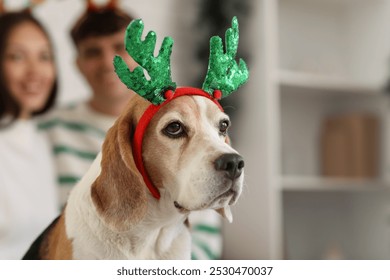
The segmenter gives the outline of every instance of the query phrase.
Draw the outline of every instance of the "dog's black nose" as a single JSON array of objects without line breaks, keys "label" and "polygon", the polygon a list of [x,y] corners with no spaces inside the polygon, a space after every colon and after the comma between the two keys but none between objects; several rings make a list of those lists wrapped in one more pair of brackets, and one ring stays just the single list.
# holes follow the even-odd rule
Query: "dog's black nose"
[{"label": "dog's black nose", "polygon": [[244,161],[243,159],[240,155],[232,153],[230,154],[225,154],[219,157],[215,160],[215,169],[219,171],[226,171],[228,178],[232,179],[232,180],[237,178],[242,174],[242,170],[244,166]]}]

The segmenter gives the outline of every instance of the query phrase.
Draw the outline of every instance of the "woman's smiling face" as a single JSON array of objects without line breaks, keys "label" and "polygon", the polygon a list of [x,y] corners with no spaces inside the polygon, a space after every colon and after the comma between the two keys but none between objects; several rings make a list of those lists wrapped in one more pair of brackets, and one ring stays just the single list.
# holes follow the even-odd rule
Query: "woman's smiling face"
[{"label": "woman's smiling face", "polygon": [[12,96],[21,108],[21,113],[20,118],[28,118],[33,112],[41,110],[45,105],[54,84],[56,75],[53,60],[52,50],[48,39],[39,27],[30,22],[24,22],[15,27],[11,32],[8,38],[4,55],[4,63],[3,67],[5,80],[8,88]]}]

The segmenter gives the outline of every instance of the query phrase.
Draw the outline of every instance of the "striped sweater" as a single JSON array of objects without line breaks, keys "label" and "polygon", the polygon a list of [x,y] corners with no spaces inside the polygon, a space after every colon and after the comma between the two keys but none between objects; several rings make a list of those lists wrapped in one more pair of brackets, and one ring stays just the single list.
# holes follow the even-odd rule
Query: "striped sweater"
[{"label": "striped sweater", "polygon": [[[74,185],[78,182],[87,170],[100,150],[106,133],[113,124],[116,118],[99,113],[90,108],[85,102],[80,104],[60,109],[51,114],[40,123],[39,127],[47,133],[51,142],[56,162],[61,208],[65,205],[70,191]],[[220,259],[222,250],[221,220],[217,213],[212,210],[196,212],[190,214],[190,222],[192,226],[192,259]]]}]

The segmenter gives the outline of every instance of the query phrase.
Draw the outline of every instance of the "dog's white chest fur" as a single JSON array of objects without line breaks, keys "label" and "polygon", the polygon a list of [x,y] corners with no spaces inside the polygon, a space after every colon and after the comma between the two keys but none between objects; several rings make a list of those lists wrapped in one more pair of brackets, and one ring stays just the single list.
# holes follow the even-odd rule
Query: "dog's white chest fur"
[{"label": "dog's white chest fur", "polygon": [[96,211],[91,198],[91,185],[100,173],[100,167],[101,155],[99,155],[86,175],[73,190],[69,198],[65,214],[66,230],[68,237],[72,242],[74,259],[189,259],[191,244],[189,230],[184,224],[186,216],[181,214],[175,209],[173,205],[168,205],[164,196],[158,201],[151,197],[147,214],[141,222],[126,232],[114,232],[100,219]]}]

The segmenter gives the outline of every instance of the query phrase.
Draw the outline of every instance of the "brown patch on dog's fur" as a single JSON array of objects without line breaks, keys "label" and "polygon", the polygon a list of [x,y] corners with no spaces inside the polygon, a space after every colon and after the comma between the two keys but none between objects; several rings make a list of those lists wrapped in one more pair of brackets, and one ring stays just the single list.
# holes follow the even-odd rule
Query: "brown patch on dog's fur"
[{"label": "brown patch on dog's fur", "polygon": [[147,208],[147,189],[144,183],[141,175],[136,167],[132,152],[132,139],[135,127],[144,111],[149,104],[138,96],[134,96],[132,101],[107,134],[102,150],[101,173],[92,185],[91,192],[92,200],[104,222],[115,231],[124,231],[128,230],[130,226],[139,222],[145,215]]},{"label": "brown patch on dog's fur", "polygon": [[71,240],[69,240],[66,233],[65,224],[64,212],[51,223],[39,237],[35,240],[26,253],[23,258],[23,260],[49,260],[53,259],[64,260],[69,260],[73,258],[73,253]]},{"label": "brown patch on dog's fur", "polygon": [[65,220],[64,215],[61,215],[56,225],[50,232],[50,234],[47,240],[47,246],[43,245],[42,249],[44,249],[47,253],[43,255],[43,259],[47,259],[49,260],[53,259],[62,260],[68,260],[73,259],[73,253],[71,241],[67,237],[65,226]]}]

